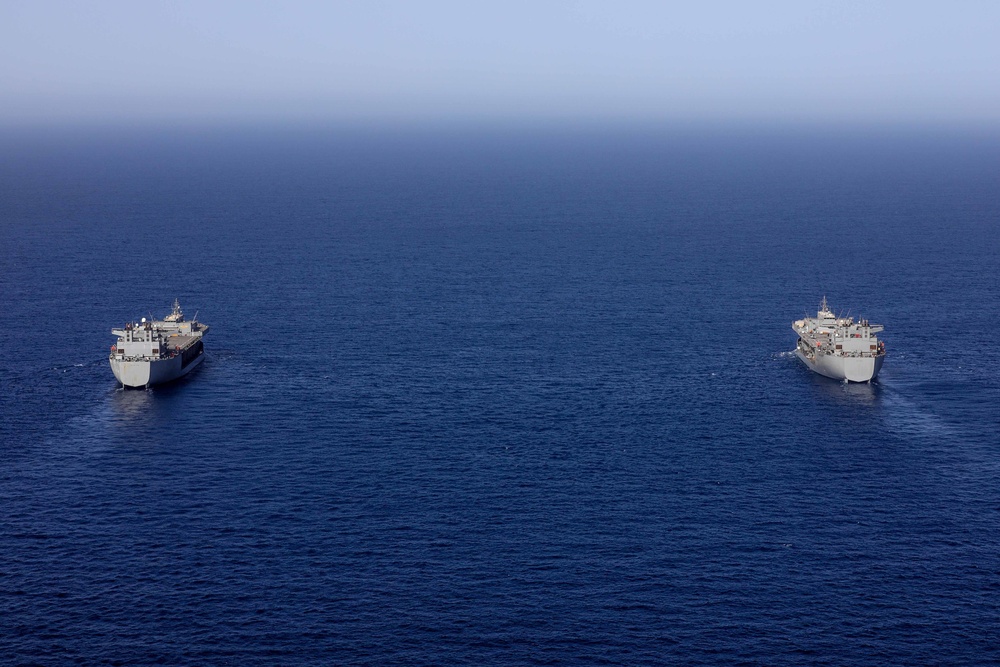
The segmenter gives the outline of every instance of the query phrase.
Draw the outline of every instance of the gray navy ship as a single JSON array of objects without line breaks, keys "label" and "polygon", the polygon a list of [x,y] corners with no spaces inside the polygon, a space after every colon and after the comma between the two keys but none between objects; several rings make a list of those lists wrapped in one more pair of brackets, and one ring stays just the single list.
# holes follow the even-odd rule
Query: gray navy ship
[{"label": "gray navy ship", "polygon": [[851,317],[838,318],[831,311],[824,296],[816,318],[805,318],[794,322],[792,327],[799,336],[795,352],[796,356],[809,368],[815,372],[830,378],[855,382],[867,382],[876,378],[883,364],[885,353],[884,343],[878,340],[876,334],[884,329],[883,325],[873,324],[864,319],[856,321]]},{"label": "gray navy ship", "polygon": [[122,328],[112,329],[112,334],[119,336],[116,344],[112,345],[109,360],[114,375],[124,387],[146,387],[171,381],[183,376],[199,365],[204,357],[203,336],[210,329],[207,325],[194,321],[186,321],[178,301],[175,299],[172,312],[163,319],[128,323]]}]

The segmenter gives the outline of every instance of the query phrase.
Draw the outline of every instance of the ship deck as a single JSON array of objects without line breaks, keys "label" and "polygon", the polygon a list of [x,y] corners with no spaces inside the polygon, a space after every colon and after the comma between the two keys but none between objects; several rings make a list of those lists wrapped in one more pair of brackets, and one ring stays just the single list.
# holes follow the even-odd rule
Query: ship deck
[{"label": "ship deck", "polygon": [[178,333],[180,334],[173,334],[165,338],[167,349],[176,350],[184,350],[196,341],[202,338],[198,335]]}]

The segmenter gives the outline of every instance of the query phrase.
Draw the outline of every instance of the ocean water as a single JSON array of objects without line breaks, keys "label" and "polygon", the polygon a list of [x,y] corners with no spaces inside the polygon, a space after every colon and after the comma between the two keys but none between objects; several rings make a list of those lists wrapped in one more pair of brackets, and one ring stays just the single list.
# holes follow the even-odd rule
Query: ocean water
[{"label": "ocean water", "polygon": [[[0,529],[0,660],[3,664],[336,665],[658,665],[974,665],[1000,662],[1000,362],[994,337],[1000,305],[1000,137],[985,132],[864,128],[478,129],[187,127],[5,131],[0,137]],[[174,298],[209,326],[205,363],[187,379],[144,391],[121,391],[106,364],[112,328],[132,318],[166,314]],[[847,386],[809,373],[793,356],[791,321],[815,310],[824,294],[836,310],[883,323],[888,357],[877,383]]]}]

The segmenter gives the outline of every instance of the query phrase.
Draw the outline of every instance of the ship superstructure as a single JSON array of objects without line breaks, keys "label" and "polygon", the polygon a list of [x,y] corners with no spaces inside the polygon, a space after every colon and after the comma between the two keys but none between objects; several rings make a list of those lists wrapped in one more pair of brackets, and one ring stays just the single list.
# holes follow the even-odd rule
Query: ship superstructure
[{"label": "ship superstructure", "polygon": [[201,363],[204,357],[203,336],[210,328],[206,325],[196,321],[186,321],[178,301],[175,299],[172,312],[163,319],[127,323],[124,327],[112,329],[112,334],[118,336],[118,340],[111,348],[109,359],[113,374],[124,387],[146,387],[174,380],[186,374]]},{"label": "ship superstructure", "polygon": [[884,343],[878,340],[876,334],[883,331],[884,327],[864,319],[855,320],[851,317],[837,317],[830,309],[824,296],[816,318],[805,318],[794,322],[792,328],[799,336],[794,354],[811,370],[830,378],[855,382],[867,382],[876,378],[882,366],[885,355]]}]

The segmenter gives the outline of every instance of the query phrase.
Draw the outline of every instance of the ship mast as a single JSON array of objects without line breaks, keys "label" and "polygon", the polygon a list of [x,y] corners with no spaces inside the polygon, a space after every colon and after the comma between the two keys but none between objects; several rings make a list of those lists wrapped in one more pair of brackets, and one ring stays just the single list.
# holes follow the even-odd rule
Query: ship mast
[{"label": "ship mast", "polygon": [[184,320],[183,313],[179,304],[179,300],[175,298],[173,309],[171,314],[165,317],[165,321],[170,322],[183,322]]}]

